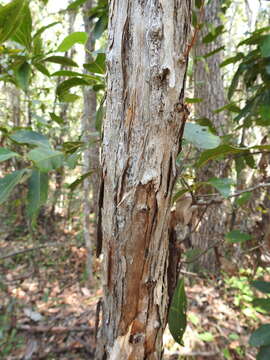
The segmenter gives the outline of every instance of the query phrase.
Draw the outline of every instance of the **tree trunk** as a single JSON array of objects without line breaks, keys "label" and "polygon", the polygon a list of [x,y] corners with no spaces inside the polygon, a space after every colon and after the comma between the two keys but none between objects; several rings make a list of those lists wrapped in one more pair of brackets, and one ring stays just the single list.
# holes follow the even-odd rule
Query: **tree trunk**
[{"label": "tree trunk", "polygon": [[[62,185],[64,180],[65,174],[65,170],[63,167],[55,171],[55,189],[52,201],[52,204],[50,212],[50,217],[55,220],[56,211],[56,207],[59,202],[59,199],[61,195],[63,187]],[[68,123],[68,119],[70,107],[70,103],[66,102],[60,104],[60,116],[63,120],[66,125]],[[68,15],[68,34],[74,33],[74,25],[76,20],[77,14],[76,12],[70,12]],[[57,146],[60,146],[63,140],[65,133],[65,128],[63,127],[60,132],[60,134],[55,141]],[[69,50],[71,51],[65,52],[65,56],[72,59],[74,55],[74,49]],[[59,77],[57,81],[57,87],[62,81],[67,80],[63,77]],[[55,112],[57,105],[57,95],[55,95],[54,105],[53,112]],[[67,70],[66,66],[62,65],[60,70]]]},{"label": "tree trunk", "polygon": [[104,128],[102,161],[103,171],[102,217],[104,260],[104,289],[103,322],[99,337],[96,360],[108,360],[162,359],[162,336],[166,324],[168,307],[168,288],[167,273],[169,258],[168,226],[172,191],[176,176],[175,160],[179,153],[186,113],[183,101],[187,63],[190,26],[191,0],[163,0],[157,1],[129,0],[123,1],[115,0],[110,2],[108,51],[107,55],[108,77],[107,110]]},{"label": "tree trunk", "polygon": [[[216,41],[206,44],[202,41],[209,31],[206,24],[210,24],[215,27],[221,25],[221,21],[219,16],[221,1],[217,0],[211,2],[205,6],[205,11],[204,26],[200,33],[198,41],[195,47],[195,60],[194,83],[195,89],[194,94],[196,98],[202,98],[203,102],[195,104],[195,112],[196,118],[206,118],[211,121],[220,136],[225,135],[227,127],[227,119],[224,115],[224,112],[218,113],[214,113],[215,110],[225,105],[225,98],[223,81],[221,71],[219,66],[221,62],[221,51],[215,54],[202,61],[201,57],[206,54],[220,47],[220,38]],[[203,214],[201,222],[196,232],[192,234],[191,241],[193,246],[203,251],[210,247],[214,243],[223,238],[225,227],[225,211],[224,205],[212,205],[206,211],[204,208],[199,216]],[[224,165],[219,162],[210,162],[207,166],[201,169],[197,172],[197,181],[206,181],[210,178],[215,177],[221,177],[225,176],[224,169]],[[218,263],[214,248],[198,259],[193,270],[205,269],[210,270],[215,270]],[[199,192],[209,193],[213,190],[209,187],[206,187]]]},{"label": "tree trunk", "polygon": [[[84,180],[83,185],[83,225],[84,239],[87,250],[87,273],[90,281],[92,278],[92,264],[94,239],[96,239],[96,222],[98,198],[99,180],[100,176],[98,171],[99,165],[99,149],[96,142],[97,140],[95,124],[96,102],[96,93],[90,88],[85,87],[83,92],[84,100],[84,111],[82,119],[82,128],[83,140],[87,145],[87,147],[83,154],[83,173],[88,173],[91,169],[95,169],[96,173]],[[92,35],[91,35],[93,24],[89,19],[89,11],[92,7],[93,0],[88,0],[84,6],[84,21],[85,31],[90,35],[86,47],[86,52],[85,59],[87,63],[93,60],[91,54],[94,50],[95,42]],[[90,215],[93,211],[95,215],[94,226],[94,237],[90,232]],[[92,192],[92,199],[88,196]]]}]

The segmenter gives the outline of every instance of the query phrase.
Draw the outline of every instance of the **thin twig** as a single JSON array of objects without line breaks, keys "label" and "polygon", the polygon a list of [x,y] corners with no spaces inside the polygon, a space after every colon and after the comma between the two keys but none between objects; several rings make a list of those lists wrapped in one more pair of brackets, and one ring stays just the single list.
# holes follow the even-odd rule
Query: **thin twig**
[{"label": "thin twig", "polygon": [[46,333],[46,332],[50,333],[59,334],[69,332],[89,332],[93,334],[94,334],[94,329],[87,327],[88,328],[78,327],[71,327],[51,326],[38,326],[20,325],[16,325],[16,329],[18,330],[25,331],[32,333]]},{"label": "thin twig", "polygon": [[203,352],[198,351],[186,352],[175,352],[170,356],[176,356],[191,357],[211,357],[215,356],[219,354],[219,351],[217,351],[213,350],[215,351]]},{"label": "thin twig", "polygon": [[194,227],[195,228],[191,229],[191,234],[195,232],[196,231],[204,216],[208,209],[211,204],[207,204],[205,207],[205,208],[202,213],[197,223]]},{"label": "thin twig", "polygon": [[188,57],[191,50],[194,46],[197,40],[198,35],[201,28],[201,23],[203,22],[204,14],[205,1],[203,0],[201,6],[199,10],[199,13],[198,22],[194,30],[194,32],[192,38],[185,51],[183,55],[183,59],[185,59]]},{"label": "thin twig", "polygon": [[0,257],[0,261],[5,259],[19,255],[24,254],[28,252],[35,251],[37,251],[41,249],[54,246],[56,247],[60,246],[64,246],[67,244],[63,243],[47,243],[33,248],[29,248],[17,251]]},{"label": "thin twig", "polygon": [[240,253],[243,254],[248,253],[263,247],[263,245],[258,245],[254,247],[243,251]]},{"label": "thin twig", "polygon": [[199,274],[193,273],[194,272],[189,272],[184,270],[180,270],[180,272],[181,274],[193,277],[200,277]]},{"label": "thin twig", "polygon": [[266,187],[270,187],[270,183],[261,183],[246,189],[240,190],[232,194],[231,194],[225,198],[221,198],[219,194],[218,193],[205,195],[200,195],[197,197],[206,196],[217,196],[217,199],[215,199],[203,202],[198,200],[199,201],[195,204],[201,206],[202,206],[214,204],[223,202],[225,200],[230,198],[237,197],[245,193],[254,191],[258,189]]},{"label": "thin twig", "polygon": [[210,250],[220,245],[224,242],[224,240],[220,240],[216,242],[212,245],[203,251],[197,256],[191,260],[187,261],[183,261],[182,263],[189,264],[194,263],[196,261]]}]

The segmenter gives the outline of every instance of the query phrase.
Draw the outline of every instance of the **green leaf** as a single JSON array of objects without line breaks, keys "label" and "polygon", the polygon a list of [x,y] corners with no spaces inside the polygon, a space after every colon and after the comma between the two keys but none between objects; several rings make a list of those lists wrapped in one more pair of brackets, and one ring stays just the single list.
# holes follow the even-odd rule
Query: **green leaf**
[{"label": "green leaf", "polygon": [[259,113],[261,116],[263,122],[266,126],[270,125],[270,104],[263,104],[259,105]]},{"label": "green leaf", "polygon": [[226,240],[227,240],[231,243],[241,243],[245,242],[249,240],[251,240],[251,236],[248,234],[240,232],[242,231],[237,230],[233,230],[225,235]]},{"label": "green leaf", "polygon": [[228,99],[230,100],[236,89],[238,85],[240,78],[246,69],[246,64],[242,63],[241,63],[238,68],[235,74],[234,75],[229,88],[228,93]]},{"label": "green leaf", "polygon": [[63,56],[51,56],[46,58],[42,61],[46,61],[59,64],[64,66],[77,67],[78,67],[78,64],[71,59],[67,57]]},{"label": "green leaf", "polygon": [[258,347],[265,346],[269,346],[270,344],[270,324],[263,324],[265,325],[261,325],[251,336],[249,340],[249,344],[252,346]]},{"label": "green leaf", "polygon": [[214,111],[214,113],[219,113],[225,110],[235,113],[240,113],[241,109],[233,102],[231,102],[227,104]]},{"label": "green leaf", "polygon": [[62,150],[67,154],[72,154],[76,152],[77,150],[82,149],[82,148],[85,144],[84,142],[78,141],[70,141],[63,143],[62,148]]},{"label": "green leaf", "polygon": [[238,54],[232,57],[228,58],[221,63],[220,66],[221,67],[227,66],[228,64],[232,64],[233,62],[233,64],[239,61],[244,58],[244,53],[240,52],[242,53],[236,53]]},{"label": "green leaf", "polygon": [[75,181],[68,185],[68,188],[72,191],[74,191],[85,179],[89,177],[95,173],[95,171],[91,170],[93,171],[90,171],[82,175],[77,179]]},{"label": "green leaf", "polygon": [[198,334],[198,338],[203,341],[206,342],[210,342],[214,341],[214,337],[212,333],[208,332],[206,332]]},{"label": "green leaf", "polygon": [[183,137],[189,142],[190,142],[197,147],[201,149],[212,149],[218,147],[220,143],[220,138],[209,131],[208,127],[207,127],[192,123],[187,123],[185,126]]},{"label": "green leaf", "polygon": [[53,150],[48,148],[42,147],[37,147],[29,152],[27,155],[28,159],[34,162],[34,163],[39,170],[43,172],[48,172],[57,169],[61,167],[63,163],[64,154],[61,152]]},{"label": "green leaf", "polygon": [[203,99],[201,98],[187,98],[189,97],[185,98],[185,102],[188,103],[192,104],[195,103],[199,103],[203,101]]},{"label": "green leaf", "polygon": [[243,118],[249,119],[248,118],[248,117],[252,112],[254,108],[254,99],[252,100],[247,101],[246,105],[241,110],[238,115],[234,118],[234,122],[238,122],[237,123]]},{"label": "green leaf", "polygon": [[201,117],[203,118],[197,118],[195,119],[196,123],[202,126],[208,127],[211,133],[213,134],[217,134],[217,132],[210,119],[205,117]]},{"label": "green leaf", "polygon": [[197,27],[198,23],[198,19],[197,12],[193,10],[192,11],[192,25],[195,29]]},{"label": "green leaf", "polygon": [[236,205],[240,207],[247,203],[250,199],[252,195],[252,193],[251,192],[247,192],[243,194],[236,199]]},{"label": "green leaf", "polygon": [[196,8],[200,9],[201,8],[203,4],[203,0],[195,0],[195,4]]},{"label": "green leaf", "polygon": [[75,94],[69,93],[64,93],[59,96],[61,102],[72,103],[76,101],[81,97]]},{"label": "green leaf", "polygon": [[67,8],[67,10],[75,10],[80,6],[87,2],[89,0],[77,0],[75,1],[70,4],[69,5]]},{"label": "green leaf", "polygon": [[103,102],[99,107],[96,113],[95,126],[96,130],[100,132],[101,133],[103,121],[105,110],[103,104]]},{"label": "green leaf", "polygon": [[257,298],[253,299],[252,303],[254,307],[258,307],[263,310],[269,312],[270,312],[270,299],[268,298],[269,299],[261,298]]},{"label": "green leaf", "polygon": [[32,18],[28,3],[26,3],[26,5],[23,10],[23,16],[21,24],[17,30],[16,31],[12,38],[12,40],[26,47],[29,51],[31,50],[32,40],[31,31],[32,33]]},{"label": "green leaf", "polygon": [[177,191],[173,197],[173,203],[175,202],[180,198],[186,193],[190,190],[188,189],[179,189],[181,190]]},{"label": "green leaf", "polygon": [[20,144],[24,144],[33,145],[40,147],[48,147],[49,149],[50,145],[48,139],[48,138],[41,134],[30,130],[19,130],[14,132],[8,137],[14,141]]},{"label": "green leaf", "polygon": [[256,169],[257,166],[253,156],[249,153],[243,155],[245,161],[247,165],[248,166],[252,169]]},{"label": "green leaf", "polygon": [[26,62],[25,61],[22,65],[21,64],[17,70],[16,68],[15,75],[16,79],[19,86],[23,91],[27,92],[29,85],[30,77],[31,73],[31,69],[30,65]]},{"label": "green leaf", "polygon": [[270,358],[270,346],[262,346],[264,347],[260,347],[259,353],[257,354],[256,359],[257,360],[269,360]]},{"label": "green leaf", "polygon": [[225,50],[225,46],[220,46],[222,47],[219,47],[203,55],[203,58],[206,59],[209,57],[213,56],[213,55],[218,53],[219,52],[223,50]]},{"label": "green leaf", "polygon": [[60,24],[60,22],[54,22],[52,23],[51,23],[47,25],[42,27],[38,30],[37,31],[34,35],[33,38],[34,39],[41,35],[43,32],[52,27],[58,24]]},{"label": "green leaf", "polygon": [[246,168],[246,164],[242,155],[240,156],[236,156],[234,159],[235,165],[235,169],[237,173],[238,176],[242,171],[242,170]]},{"label": "green leaf", "polygon": [[96,83],[102,81],[103,79],[104,78],[99,75],[93,75],[82,73],[77,72],[73,71],[65,70],[61,70],[51,74],[51,76],[55,76],[72,77],[82,77],[89,81],[89,84]]},{"label": "green leaf", "polygon": [[263,57],[270,57],[270,35],[265,35],[267,36],[264,36],[262,41],[260,45],[261,53]]},{"label": "green leaf", "polygon": [[266,294],[270,294],[270,282],[269,282],[258,280],[251,282],[251,286],[255,287],[255,288],[261,292]]},{"label": "green leaf", "polygon": [[0,162],[6,161],[7,160],[13,157],[20,157],[20,155],[15,152],[12,151],[8,149],[0,147]]},{"label": "green leaf", "polygon": [[215,187],[226,199],[231,193],[231,187],[232,187],[234,183],[232,179],[226,178],[212,178],[207,181],[207,183],[208,183]]},{"label": "green leaf", "polygon": [[222,25],[220,25],[218,26],[211,31],[204,37],[202,41],[203,41],[203,43],[207,44],[216,40],[217,37],[221,34],[222,34],[223,30],[224,30],[224,26]]},{"label": "green leaf", "polygon": [[224,144],[226,145],[221,145],[214,149],[206,150],[202,153],[200,157],[196,163],[196,166],[199,167],[211,160],[214,160],[220,157],[225,155],[241,153],[241,152],[248,151],[248,149],[246,148],[238,148],[228,145]]},{"label": "green leaf", "polygon": [[39,72],[40,72],[48,77],[50,77],[50,73],[46,67],[45,68],[44,64],[40,63],[33,63],[33,64]]},{"label": "green leaf", "polygon": [[58,86],[56,92],[58,96],[61,96],[68,92],[71,88],[79,86],[83,86],[88,85],[90,84],[85,80],[81,78],[75,77],[64,81]]},{"label": "green leaf", "polygon": [[0,204],[2,204],[9,196],[16,185],[19,184],[22,178],[26,171],[26,169],[24,169],[22,170],[14,171],[14,172],[10,174],[5,176],[5,177],[0,179]]},{"label": "green leaf", "polygon": [[23,19],[23,12],[26,2],[25,0],[13,0],[6,5],[0,7],[0,44],[4,43],[7,40],[12,37],[12,36],[17,30],[20,26]]},{"label": "green leaf", "polygon": [[108,11],[106,11],[104,15],[100,16],[94,27],[93,32],[93,34],[94,40],[98,40],[102,35],[104,33],[108,26]]},{"label": "green leaf", "polygon": [[51,118],[51,120],[55,122],[59,125],[63,125],[64,123],[64,119],[54,113],[50,112],[49,114]]},{"label": "green leaf", "polygon": [[245,39],[238,44],[237,47],[244,45],[246,45],[257,44],[261,42],[262,37],[261,35],[265,32],[269,32],[270,28],[270,26],[265,26],[267,27],[260,28],[254,31],[251,36]]},{"label": "green leaf", "polygon": [[56,72],[55,72],[50,75],[53,76],[61,76],[65,77],[68,76],[66,77],[73,76],[71,77],[78,76],[82,76],[86,75],[75,71],[65,70],[61,70]]},{"label": "green leaf", "polygon": [[171,305],[169,310],[168,323],[170,332],[175,341],[181,345],[183,345],[182,339],[186,328],[187,322],[186,310],[187,306],[187,300],[185,292],[184,283],[184,279],[180,279],[177,286],[173,296]]},{"label": "green leaf", "polygon": [[75,152],[67,155],[65,161],[67,165],[70,169],[75,169],[76,165],[77,167],[78,161],[80,157],[79,151],[77,151]]},{"label": "green leaf", "polygon": [[28,181],[28,186],[27,209],[27,213],[32,222],[33,223],[34,223],[39,211],[40,207],[46,203],[48,196],[48,174],[40,171],[36,169],[35,168],[32,172],[31,176]]},{"label": "green leaf", "polygon": [[65,38],[59,46],[57,50],[55,51],[64,52],[65,52],[69,50],[73,45],[77,43],[80,44],[85,45],[88,39],[88,34],[85,32],[76,32],[72,33]]},{"label": "green leaf", "polygon": [[255,149],[264,150],[268,150],[269,152],[270,148],[270,145],[269,144],[265,144],[263,145],[256,145],[249,148],[250,149]]},{"label": "green leaf", "polygon": [[106,57],[105,53],[98,53],[96,60],[90,63],[84,64],[84,68],[90,72],[96,73],[99,74],[105,74],[106,72],[106,62],[105,64]]}]

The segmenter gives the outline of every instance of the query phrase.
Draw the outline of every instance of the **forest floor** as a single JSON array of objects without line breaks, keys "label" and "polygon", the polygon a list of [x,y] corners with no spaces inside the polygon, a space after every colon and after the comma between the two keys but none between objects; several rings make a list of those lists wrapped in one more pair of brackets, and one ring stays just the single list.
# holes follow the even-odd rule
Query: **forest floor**
[{"label": "forest floor", "polygon": [[[102,295],[100,284],[100,265],[98,260],[94,263],[95,285],[89,290],[85,271],[86,251],[80,239],[80,234],[59,229],[56,233],[39,235],[38,240],[26,233],[8,234],[8,230],[1,226],[0,237],[0,359],[11,360],[20,360],[89,359],[93,357],[98,319],[97,305]],[[176,359],[217,360],[222,359],[249,360],[256,359],[256,350],[248,345],[249,336],[257,325],[268,320],[265,316],[255,311],[251,304],[253,293],[249,286],[247,273],[243,272],[241,276],[234,277],[202,278],[189,272],[186,282],[186,291],[188,299],[188,325],[184,338],[185,348],[175,344],[167,329],[164,336],[166,359]],[[260,269],[265,279],[270,280],[269,272]],[[31,248],[37,249],[32,251],[23,251]]]}]

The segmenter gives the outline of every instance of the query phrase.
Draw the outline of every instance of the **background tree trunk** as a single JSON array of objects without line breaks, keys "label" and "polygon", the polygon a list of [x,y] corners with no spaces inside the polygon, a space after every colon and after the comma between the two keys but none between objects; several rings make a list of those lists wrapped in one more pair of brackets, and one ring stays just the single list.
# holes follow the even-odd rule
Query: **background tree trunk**
[{"label": "background tree trunk", "polygon": [[175,160],[180,150],[180,145],[186,113],[183,101],[187,63],[190,22],[191,0],[166,0],[146,2],[141,0],[110,1],[110,20],[107,58],[108,72],[107,113],[104,123],[103,154],[102,159],[104,187],[102,217],[104,257],[104,305],[102,329],[100,333],[96,359],[124,360],[147,359],[162,359],[162,335],[166,324],[168,303],[167,273],[168,263],[168,223],[170,212],[172,191],[176,176]]},{"label": "background tree trunk", "polygon": [[[219,16],[221,0],[212,1],[205,7],[205,11],[204,26],[201,31],[194,52],[195,57],[194,80],[194,85],[195,89],[194,94],[195,98],[202,98],[203,102],[195,104],[195,114],[196,118],[206,118],[211,121],[220,136],[225,135],[226,133],[228,119],[224,116],[224,112],[214,113],[215,110],[223,106],[225,102],[224,86],[221,71],[219,66],[221,62],[222,53],[219,52],[203,60],[202,56],[220,47],[220,37],[215,41],[208,44],[203,43],[203,38],[207,35],[210,30],[207,26],[208,23],[214,27],[221,25],[221,21]],[[192,234],[191,238],[192,246],[203,251],[219,240],[222,240],[225,229],[225,221],[226,221],[224,205],[220,204],[210,206],[202,216],[202,220],[196,231]],[[207,166],[197,171],[197,181],[206,181],[210,178],[215,177],[224,177],[224,165],[219,162],[210,162]],[[217,265],[214,249],[201,256],[195,266],[195,270],[201,268],[209,270],[214,270]],[[208,193],[214,190],[209,187],[205,187],[201,192]],[[203,213],[206,209],[201,209]]]},{"label": "background tree trunk", "polygon": [[[59,203],[60,198],[62,193],[62,187],[65,176],[65,169],[60,167],[55,173],[55,189],[54,194],[52,198],[52,204],[50,212],[50,217],[55,220],[56,212],[56,208]],[[68,122],[69,115],[70,103],[66,102],[66,103],[59,103],[60,116],[63,120],[66,125]],[[77,12],[71,11],[68,15],[68,34],[74,33],[74,26],[77,16]],[[60,134],[55,141],[56,146],[60,146],[63,140],[65,133],[65,129],[61,128]],[[74,48],[65,53],[65,56],[68,57],[73,58],[74,54]],[[55,98],[54,102],[53,113],[57,109],[57,96],[55,93]],[[59,77],[57,82],[57,86],[66,79],[63,77]],[[67,70],[66,66],[61,65],[60,70]]]},{"label": "background tree trunk", "polygon": [[[87,250],[87,264],[86,264],[89,280],[92,279],[93,266],[92,265],[93,249],[94,239],[96,239],[96,221],[98,198],[99,180],[100,176],[98,171],[99,167],[99,147],[97,143],[97,136],[93,135],[97,132],[95,126],[96,100],[96,93],[91,88],[85,87],[83,92],[84,102],[84,111],[82,119],[82,128],[83,140],[87,145],[86,149],[83,154],[83,175],[93,169],[96,171],[92,176],[85,179],[83,183],[83,225],[84,239]],[[91,36],[93,23],[89,18],[89,11],[93,5],[93,1],[89,0],[85,4],[83,9],[84,13],[84,21],[85,31],[90,35],[86,47],[85,60],[87,64],[93,60],[91,54],[94,50],[95,42],[92,35]],[[94,229],[94,237],[90,232],[90,213],[94,213],[95,217],[93,225]],[[91,193],[92,199],[89,196]]]}]

